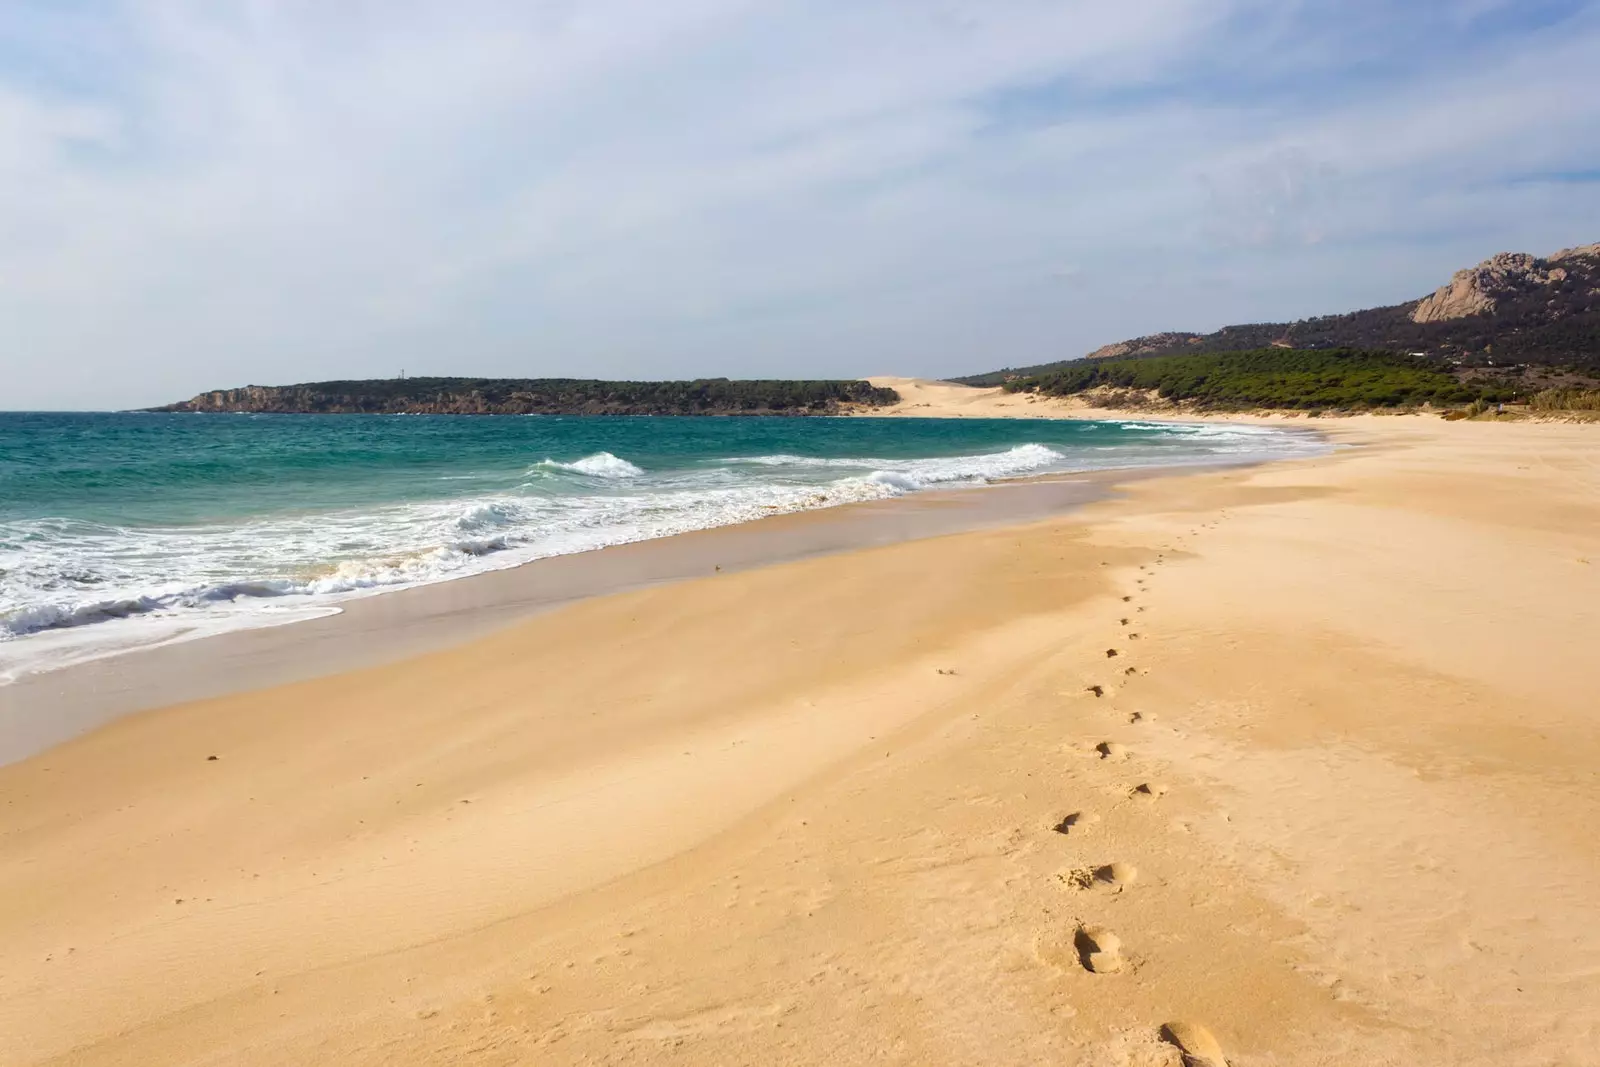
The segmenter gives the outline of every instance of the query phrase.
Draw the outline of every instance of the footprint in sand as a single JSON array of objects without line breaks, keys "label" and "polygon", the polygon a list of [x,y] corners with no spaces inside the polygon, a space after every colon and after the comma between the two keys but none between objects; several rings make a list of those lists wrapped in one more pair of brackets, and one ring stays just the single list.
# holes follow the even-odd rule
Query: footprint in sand
[{"label": "footprint in sand", "polygon": [[1124,670],[1124,675],[1130,676],[1137,673],[1137,668],[1130,666]]},{"label": "footprint in sand", "polygon": [[1118,656],[1118,651],[1114,648],[1108,648],[1105,652],[1106,658],[1114,658]]},{"label": "footprint in sand", "polygon": [[1086,812],[1074,812],[1061,819],[1053,828],[1055,832],[1065,835],[1070,833],[1076,829],[1099,822],[1101,817],[1097,814]]},{"label": "footprint in sand", "polygon": [[1126,618],[1120,618],[1120,625],[1125,626],[1130,625],[1130,619]]},{"label": "footprint in sand", "polygon": [[1113,889],[1120,892],[1132,884],[1137,878],[1137,870],[1132,865],[1118,862],[1093,868],[1078,868],[1060,875],[1061,879],[1074,889],[1086,890],[1096,888]]},{"label": "footprint in sand", "polygon": [[1185,1021],[1176,1021],[1164,1024],[1159,1032],[1162,1039],[1177,1047],[1182,1054],[1184,1067],[1228,1067],[1227,1062],[1215,1037],[1203,1025]]},{"label": "footprint in sand", "polygon": [[1110,741],[1103,741],[1097,745],[1095,751],[1099,754],[1101,759],[1108,760],[1119,760],[1127,757],[1128,751],[1125,746],[1119,743]]},{"label": "footprint in sand", "polygon": [[1083,967],[1092,973],[1103,974],[1117,973],[1124,967],[1124,961],[1120,953],[1121,943],[1117,935],[1103,928],[1085,926],[1078,929],[1074,938],[1074,946]]},{"label": "footprint in sand", "polygon": [[1135,711],[1130,713],[1128,721],[1131,723],[1138,723],[1144,720],[1145,715],[1141,712]]},{"label": "footprint in sand", "polygon": [[1093,693],[1098,698],[1104,696],[1104,688],[1099,685],[1093,685],[1086,687],[1086,691]]},{"label": "footprint in sand", "polygon": [[1137,870],[1133,865],[1120,862],[1114,862],[1093,869],[1092,876],[1095,883],[1120,890],[1125,889],[1137,880]]},{"label": "footprint in sand", "polygon": [[1135,786],[1131,792],[1135,798],[1154,799],[1163,796],[1167,791],[1167,786],[1159,782],[1146,782]]},{"label": "footprint in sand", "polygon": [[1133,599],[1131,595],[1126,595],[1121,598],[1123,602],[1129,602]]}]

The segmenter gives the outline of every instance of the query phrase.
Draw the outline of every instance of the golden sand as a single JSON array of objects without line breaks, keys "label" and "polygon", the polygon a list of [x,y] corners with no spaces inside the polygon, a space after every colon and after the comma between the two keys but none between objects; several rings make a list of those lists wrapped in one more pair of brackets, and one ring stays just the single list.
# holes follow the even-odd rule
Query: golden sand
[{"label": "golden sand", "polygon": [[923,540],[587,600],[454,649],[374,669],[133,715],[0,772],[0,1064],[1170,1064],[1530,1064],[1594,1062],[1600,1031],[1600,443],[1594,427],[1385,418],[1340,422],[1341,452],[1315,460],[1139,482],[1122,498],[1041,523]]}]

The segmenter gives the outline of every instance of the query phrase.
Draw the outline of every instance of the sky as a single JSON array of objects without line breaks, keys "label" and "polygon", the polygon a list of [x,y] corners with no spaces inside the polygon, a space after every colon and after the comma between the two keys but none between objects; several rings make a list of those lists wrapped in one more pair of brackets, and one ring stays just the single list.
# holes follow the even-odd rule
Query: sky
[{"label": "sky", "polygon": [[1336,312],[1418,298],[1487,255],[1600,242],[1600,0],[638,0],[5,0],[0,5],[0,409],[106,409],[161,404],[213,388],[406,374],[604,378],[946,376],[1071,357],[1131,335]]}]

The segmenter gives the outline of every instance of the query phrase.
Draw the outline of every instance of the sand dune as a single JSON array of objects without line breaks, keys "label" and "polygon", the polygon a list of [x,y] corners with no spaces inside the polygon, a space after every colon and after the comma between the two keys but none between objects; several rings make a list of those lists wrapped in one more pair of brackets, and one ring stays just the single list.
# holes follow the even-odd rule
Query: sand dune
[{"label": "sand dune", "polygon": [[[868,379],[873,385],[894,388],[902,397],[898,404],[862,413],[877,417],[971,418],[1101,418],[1130,417],[1130,413],[1098,408],[1078,397],[1049,397],[1009,393],[998,387],[974,387],[936,380],[890,376],[878,376]],[[1254,422],[1278,418],[1270,415],[1248,417]],[[1148,418],[1146,412],[1133,417]],[[1192,422],[1195,416],[1182,416]],[[1170,414],[1164,418],[1179,418]]]},{"label": "sand dune", "polygon": [[1074,410],[1074,406],[1063,400],[1035,398],[1006,393],[1000,388],[978,388],[934,380],[891,376],[877,376],[867,379],[875,386],[894,388],[901,396],[901,402],[888,408],[876,409],[868,413],[876,417],[996,418],[1001,417],[1061,417]]},{"label": "sand dune", "polygon": [[[1594,701],[1600,596],[1600,441],[1592,427],[1370,419],[1338,424],[1348,448],[1323,459],[1154,480],[1065,518],[820,558],[584,601],[462,647],[391,666],[132,716],[0,772],[0,1060],[7,1064],[888,1063],[1163,1065],[1582,1063],[1600,1044],[1600,721]],[[980,407],[925,385],[906,402]]]}]

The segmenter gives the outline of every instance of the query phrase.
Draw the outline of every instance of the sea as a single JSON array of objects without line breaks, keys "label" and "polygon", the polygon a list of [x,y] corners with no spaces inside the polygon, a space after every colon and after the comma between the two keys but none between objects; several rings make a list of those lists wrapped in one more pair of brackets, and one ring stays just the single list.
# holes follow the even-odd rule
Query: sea
[{"label": "sea", "polygon": [[803,511],[1062,472],[1246,462],[1313,454],[1326,448],[1317,436],[1293,430],[1219,423],[965,419],[46,413],[0,413],[0,683],[80,661],[236,629],[287,624],[336,612],[345,600],[500,569],[540,559]]}]

